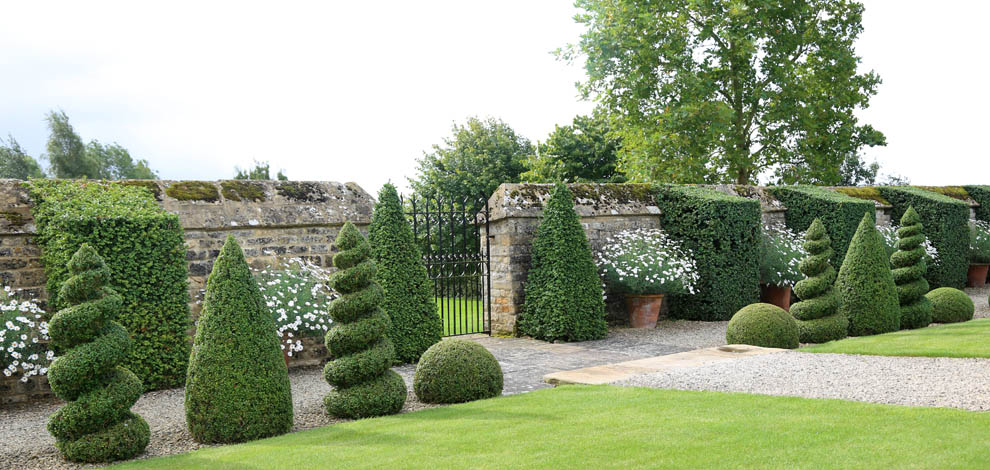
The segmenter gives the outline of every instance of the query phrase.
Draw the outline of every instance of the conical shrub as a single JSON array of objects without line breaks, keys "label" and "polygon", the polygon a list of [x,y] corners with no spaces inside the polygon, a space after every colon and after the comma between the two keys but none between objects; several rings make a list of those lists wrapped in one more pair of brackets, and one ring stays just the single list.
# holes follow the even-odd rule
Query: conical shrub
[{"label": "conical shrub", "polygon": [[145,420],[129,410],[142,394],[143,384],[135,374],[118,364],[124,360],[132,342],[128,333],[115,319],[122,307],[122,297],[108,286],[110,272],[104,261],[90,245],[84,243],[70,260],[68,267],[71,277],[63,283],[58,295],[69,306],[54,314],[49,326],[50,346],[58,357],[49,369],[48,378],[53,392],[68,403],[51,415],[47,428],[56,440],[56,447],[66,459],[78,462],[98,463],[130,458],[142,452],[149,442],[150,429]]},{"label": "conical shrub", "polygon": [[334,266],[339,269],[330,279],[331,287],[342,295],[331,303],[329,313],[335,324],[327,334],[326,343],[331,359],[324,369],[324,379],[335,388],[323,400],[329,414],[336,417],[354,419],[399,413],[406,399],[407,391],[403,378],[390,369],[395,357],[395,349],[392,342],[386,335],[391,323],[388,315],[379,307],[384,296],[383,289],[375,281],[376,267],[369,244],[353,224],[346,222],[334,243],[339,251],[333,258]]},{"label": "conical shrub", "polygon": [[897,289],[900,308],[900,329],[912,329],[924,327],[930,324],[932,320],[933,308],[931,303],[925,295],[929,290],[929,285],[925,277],[927,270],[924,247],[925,237],[920,217],[911,205],[905,213],[901,220],[901,226],[897,232],[898,240],[897,244],[898,250],[891,255],[890,261],[893,268],[892,273]]},{"label": "conical shrub", "polygon": [[602,295],[602,282],[598,274],[587,239],[573,206],[573,196],[565,184],[556,184],[544,209],[543,217],[532,246],[532,260],[525,288],[525,300],[519,323],[519,331],[535,338],[548,341],[583,341],[603,338],[607,333],[604,301]]},{"label": "conical shrub", "polygon": [[293,422],[293,407],[289,380],[274,319],[266,308],[262,296],[238,243],[232,236],[227,238],[208,279],[203,309],[199,319],[190,358],[185,393],[185,406],[187,425],[195,440],[202,443],[220,443],[241,442],[286,433],[291,429]]},{"label": "conical shrub", "polygon": [[442,326],[432,291],[432,284],[402,207],[397,191],[393,185],[387,183],[379,193],[369,230],[369,239],[377,269],[376,280],[385,292],[381,307],[391,319],[391,328],[387,334],[395,347],[397,363],[415,363],[428,348],[439,341],[442,335]]},{"label": "conical shrub", "polygon": [[836,289],[839,299],[839,312],[849,320],[849,336],[873,335],[898,330],[900,322],[900,311],[897,291],[881,237],[875,226],[872,214],[866,214],[853,237],[837,278]]},{"label": "conical shrub", "polygon": [[834,289],[836,273],[830,262],[833,252],[830,239],[822,222],[816,218],[808,229],[803,246],[808,255],[800,264],[799,269],[806,277],[795,285],[794,292],[802,300],[791,306],[790,312],[797,321],[800,343],[821,343],[844,338],[848,335],[848,319],[838,312],[838,298]]}]

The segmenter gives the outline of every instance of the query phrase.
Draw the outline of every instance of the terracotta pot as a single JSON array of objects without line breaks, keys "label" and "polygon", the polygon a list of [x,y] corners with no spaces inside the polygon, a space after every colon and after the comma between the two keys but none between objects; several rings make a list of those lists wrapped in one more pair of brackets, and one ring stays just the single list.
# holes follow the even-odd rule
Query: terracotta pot
[{"label": "terracotta pot", "polygon": [[986,264],[970,264],[968,272],[968,281],[967,286],[973,288],[981,288],[985,286],[990,265]]},{"label": "terracotta pot", "polygon": [[657,323],[664,294],[652,295],[640,295],[626,294],[625,301],[629,315],[629,323],[632,328],[655,328]]},{"label": "terracotta pot", "polygon": [[766,284],[761,284],[761,301],[775,305],[789,312],[791,293],[791,286],[784,287]]}]

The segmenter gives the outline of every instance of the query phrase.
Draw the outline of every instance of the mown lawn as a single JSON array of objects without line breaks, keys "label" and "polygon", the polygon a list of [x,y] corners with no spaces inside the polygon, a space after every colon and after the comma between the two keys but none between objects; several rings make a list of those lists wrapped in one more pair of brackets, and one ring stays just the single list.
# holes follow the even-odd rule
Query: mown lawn
[{"label": "mown lawn", "polygon": [[487,323],[484,318],[483,302],[478,299],[439,297],[436,300],[438,311],[441,317],[444,328],[444,335],[451,335],[483,332],[487,330]]},{"label": "mown lawn", "polygon": [[345,469],[553,469],[582,468],[605,469],[678,468],[988,468],[986,432],[990,427],[990,414],[947,409],[905,407],[830,400],[600,386],[569,386],[395,416],[349,422],[239,445],[203,449],[184,455],[126,463],[116,469],[297,469],[320,468]]},{"label": "mown lawn", "polygon": [[913,330],[907,330],[872,336],[849,338],[799,349],[803,352],[824,353],[837,353],[891,356],[963,357],[990,357],[990,319],[979,319],[966,322],[941,325]]}]

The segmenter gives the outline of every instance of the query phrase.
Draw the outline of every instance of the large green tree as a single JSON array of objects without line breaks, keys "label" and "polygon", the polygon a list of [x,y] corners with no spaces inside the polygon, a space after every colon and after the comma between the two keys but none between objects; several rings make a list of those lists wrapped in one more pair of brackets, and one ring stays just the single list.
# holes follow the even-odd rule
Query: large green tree
[{"label": "large green tree", "polygon": [[760,174],[774,173],[779,182],[839,184],[843,162],[862,160],[855,157],[864,146],[885,145],[884,135],[869,125],[859,123],[854,112],[867,106],[881,80],[874,72],[858,73],[854,42],[862,30],[863,5],[851,0],[576,0],[576,6],[586,10],[575,19],[587,27],[579,43],[559,52],[565,61],[584,57],[588,80],[578,85],[586,98],[594,98],[612,114],[621,117],[623,142],[621,168],[631,179],[640,181],[753,183]]},{"label": "large green tree", "polygon": [[[272,180],[270,172],[270,163],[267,161],[260,161],[254,160],[254,168],[249,168],[243,169],[238,166],[235,166],[235,174],[234,179],[239,180]],[[289,179],[283,172],[283,170],[279,170],[276,175],[276,179],[280,181],[285,181]]]},{"label": "large green tree", "polygon": [[425,154],[418,162],[417,175],[410,183],[414,191],[421,196],[441,197],[445,201],[461,202],[487,199],[500,184],[519,182],[520,176],[526,169],[524,165],[526,158],[534,153],[533,146],[529,140],[519,135],[507,124],[496,118],[479,119],[472,116],[463,125],[454,123],[451,136],[444,139],[443,145],[433,145],[433,151]]},{"label": "large green tree", "polygon": [[148,160],[134,160],[126,149],[115,143],[105,145],[95,140],[91,141],[85,146],[80,136],[76,133],[64,111],[50,111],[46,118],[49,129],[49,138],[46,148],[47,152],[46,157],[50,165],[50,173],[56,178],[74,179],[79,178],[116,180],[117,179],[155,179],[159,175],[148,167]]},{"label": "large green tree", "polygon": [[11,178],[25,180],[31,178],[40,178],[44,177],[43,171],[37,161],[32,157],[24,152],[17,141],[12,136],[8,136],[7,142],[0,138],[0,178]]},{"label": "large green tree", "polygon": [[521,177],[523,181],[536,183],[575,182],[592,182],[605,183],[624,182],[626,178],[619,172],[617,166],[618,152],[621,147],[621,140],[612,131],[608,116],[604,113],[597,110],[592,116],[576,116],[571,125],[557,126],[546,141],[537,144],[537,154],[530,157],[526,162],[528,169]]}]

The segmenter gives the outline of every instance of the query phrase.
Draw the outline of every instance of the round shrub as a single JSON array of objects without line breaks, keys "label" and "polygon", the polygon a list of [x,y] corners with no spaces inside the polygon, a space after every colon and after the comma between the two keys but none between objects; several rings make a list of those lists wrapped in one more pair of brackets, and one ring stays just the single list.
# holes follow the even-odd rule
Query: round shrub
[{"label": "round shrub", "polygon": [[726,339],[729,344],[745,344],[763,347],[793,349],[799,346],[799,336],[797,324],[794,319],[789,313],[777,306],[765,303],[755,303],[747,306],[739,310],[730,320],[726,334]]},{"label": "round shrub", "polygon": [[414,391],[420,400],[427,403],[458,403],[500,396],[503,386],[503,374],[499,363],[489,351],[478,343],[460,339],[449,339],[436,344],[428,349],[419,361],[414,378]]},{"label": "round shrub", "polygon": [[932,321],[936,323],[949,323],[969,321],[973,318],[975,307],[971,298],[964,292],[960,290],[952,288],[938,288],[927,293],[925,297],[930,301],[933,307]]},{"label": "round shrub", "polygon": [[204,306],[198,323],[188,370],[185,394],[186,421],[191,434],[197,442],[206,443],[240,442],[287,433],[293,425],[293,406],[287,369],[285,365],[274,318],[266,308],[262,295],[254,279],[241,249],[233,237],[228,237],[208,278]]}]

